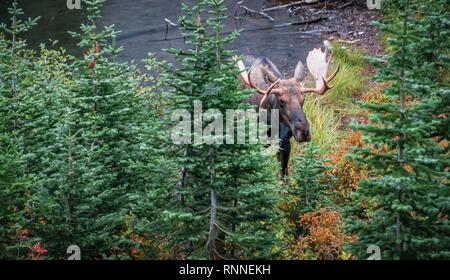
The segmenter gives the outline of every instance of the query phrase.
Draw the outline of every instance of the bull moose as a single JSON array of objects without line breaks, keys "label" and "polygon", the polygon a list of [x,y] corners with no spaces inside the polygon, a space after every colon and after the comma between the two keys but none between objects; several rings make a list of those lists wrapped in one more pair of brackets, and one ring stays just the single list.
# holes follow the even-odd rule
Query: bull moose
[{"label": "bull moose", "polygon": [[284,77],[271,60],[265,57],[260,57],[252,61],[248,61],[251,65],[247,73],[244,62],[239,61],[237,65],[241,72],[239,79],[243,82],[243,87],[255,89],[257,93],[253,95],[249,102],[257,106],[268,110],[275,109],[279,109],[280,117],[280,131],[279,135],[280,141],[280,148],[278,154],[278,159],[281,165],[281,176],[285,178],[288,174],[288,164],[291,148],[290,140],[293,136],[298,143],[311,141],[310,125],[303,111],[303,106],[306,93],[316,93],[322,95],[328,90],[332,88],[328,83],[339,73],[340,65],[337,66],[335,71],[327,79],[327,75],[331,62],[332,54],[327,58],[327,51],[323,52],[320,48],[316,48],[309,52],[306,61],[308,69],[314,79],[315,84],[314,88],[305,87],[305,82],[307,75],[303,64],[300,60],[295,68],[294,77],[288,79]]}]

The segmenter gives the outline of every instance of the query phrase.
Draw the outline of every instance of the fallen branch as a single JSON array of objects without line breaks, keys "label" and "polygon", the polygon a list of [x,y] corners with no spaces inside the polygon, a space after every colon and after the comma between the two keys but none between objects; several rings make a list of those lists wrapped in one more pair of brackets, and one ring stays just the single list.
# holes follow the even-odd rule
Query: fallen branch
[{"label": "fallen branch", "polygon": [[234,17],[236,17],[238,12],[238,8],[242,5],[244,1],[238,1],[235,6],[234,15]]},{"label": "fallen branch", "polygon": [[318,0],[304,0],[302,1],[298,1],[287,4],[280,5],[261,9],[261,11],[265,12],[278,10],[288,8],[299,5],[306,4],[315,4],[319,2]]},{"label": "fallen branch", "polygon": [[262,11],[259,12],[260,15],[265,17],[269,19],[270,21],[274,21],[275,20],[266,13]]},{"label": "fallen branch", "polygon": [[350,44],[354,44],[360,41],[360,39],[356,39],[351,41],[339,39],[338,41],[337,39],[338,42],[343,43]]},{"label": "fallen branch", "polygon": [[284,27],[288,26],[301,25],[313,23],[316,23],[326,19],[325,17],[318,17],[316,18],[306,20],[298,21],[297,21],[289,23],[280,24],[275,26],[276,27]]},{"label": "fallen branch", "polygon": [[253,14],[257,14],[266,18],[270,20],[270,21],[274,21],[274,19],[262,10],[258,12],[258,11],[252,9],[247,7],[247,6],[240,4],[237,5],[246,11],[246,13]]},{"label": "fallen branch", "polygon": [[165,36],[165,40],[167,40],[168,30],[169,32],[169,26],[173,26],[175,27],[178,25],[174,23],[173,22],[166,18],[165,17],[166,29]]},{"label": "fallen branch", "polygon": [[353,0],[349,2],[342,5],[337,8],[339,9],[343,9],[353,4],[354,4],[355,0]]}]

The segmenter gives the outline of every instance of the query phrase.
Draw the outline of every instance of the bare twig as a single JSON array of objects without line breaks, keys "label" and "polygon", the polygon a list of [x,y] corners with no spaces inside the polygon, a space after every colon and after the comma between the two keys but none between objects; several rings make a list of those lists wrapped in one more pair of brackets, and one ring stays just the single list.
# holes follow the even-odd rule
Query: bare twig
[{"label": "bare twig", "polygon": [[238,1],[235,6],[234,15],[234,17],[236,17],[238,12],[238,8],[242,5],[244,1]]},{"label": "bare twig", "polygon": [[169,26],[173,26],[174,27],[179,26],[168,19],[166,18],[165,17],[166,29],[165,36],[165,40],[167,40],[168,30],[169,32]]},{"label": "bare twig", "polygon": [[270,21],[274,21],[274,19],[268,15],[268,14],[263,11],[260,11],[259,14],[264,17],[268,18]]},{"label": "bare twig", "polygon": [[[266,13],[264,12],[266,11],[259,11],[259,12],[250,8],[249,8],[246,6],[238,3],[238,6],[245,10],[247,14],[257,14],[270,20],[270,21],[274,21],[274,19]],[[241,2],[243,2],[242,0]]]}]

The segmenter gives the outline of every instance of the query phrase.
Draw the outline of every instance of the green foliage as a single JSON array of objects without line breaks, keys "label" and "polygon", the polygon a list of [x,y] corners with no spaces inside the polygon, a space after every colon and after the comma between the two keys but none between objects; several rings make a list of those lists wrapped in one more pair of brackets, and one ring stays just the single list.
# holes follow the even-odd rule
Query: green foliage
[{"label": "green foliage", "polygon": [[[158,195],[158,203],[165,205],[160,214],[161,219],[156,220],[155,229],[164,234],[170,248],[175,248],[175,258],[217,259],[224,258],[251,259],[272,257],[275,243],[276,223],[277,216],[275,210],[278,199],[274,174],[269,171],[267,163],[270,158],[262,154],[262,146],[250,144],[224,144],[215,142],[215,134],[202,138],[207,144],[187,144],[175,145],[168,140],[165,150],[170,151],[171,158],[178,166],[178,182],[172,185],[167,183]],[[226,36],[222,36],[225,6],[224,1],[212,0],[210,1],[199,1],[192,7],[183,5],[184,16],[180,18],[182,35],[185,39],[187,49],[171,49],[167,52],[174,54],[180,66],[167,69],[161,77],[163,84],[172,88],[167,94],[166,125],[170,129],[178,119],[171,121],[173,111],[183,109],[191,117],[194,110],[194,102],[201,102],[203,112],[209,109],[216,109],[213,116],[205,117],[198,122],[203,127],[225,114],[226,109],[246,109],[251,107],[243,102],[249,97],[249,92],[241,90],[237,77],[238,71],[235,65],[237,59],[233,51],[226,50],[225,45],[233,41],[239,33],[234,32]],[[196,137],[194,132],[189,131],[188,137],[192,140]]]},{"label": "green foliage", "polygon": [[[307,97],[303,109],[311,125],[312,129],[312,143],[316,146],[320,147],[320,151],[324,153],[328,151],[335,146],[338,141],[340,135],[339,134],[338,127],[337,116],[334,112],[333,108],[324,102],[323,98],[311,95]],[[295,153],[297,154],[301,154],[302,150]]]},{"label": "green foliage", "polygon": [[350,47],[352,48],[345,47],[338,44],[333,44],[333,56],[336,64],[340,64],[341,68],[339,73],[333,81],[333,89],[323,96],[325,102],[332,105],[334,109],[338,110],[341,113],[353,113],[354,107],[354,102],[356,95],[360,94],[366,87],[367,76],[364,72],[366,63],[365,54],[361,49]]},{"label": "green foliage", "polygon": [[[444,108],[437,103],[438,98],[448,98],[448,91],[442,83],[436,81],[441,63],[437,57],[448,53],[448,40],[435,36],[441,32],[440,28],[449,24],[444,1],[435,1],[426,7],[427,14],[420,14],[421,1],[396,1],[396,6],[400,20],[381,25],[381,29],[390,35],[389,43],[392,52],[387,59],[387,65],[380,65],[377,80],[389,85],[383,92],[388,100],[379,104],[362,104],[361,106],[370,112],[370,124],[354,127],[364,133],[363,139],[366,145],[361,148],[355,148],[353,158],[368,167],[372,175],[369,179],[362,181],[359,188],[354,195],[359,202],[359,206],[352,209],[350,230],[358,235],[358,242],[351,248],[358,258],[366,257],[366,248],[373,243],[381,248],[382,258],[389,259],[441,259],[450,257],[450,228],[448,217],[450,201],[448,166],[448,152],[434,137],[446,119],[437,115]],[[370,211],[360,211],[369,205]]]},{"label": "green foliage", "polygon": [[[65,259],[68,245],[79,245],[82,259],[178,258],[183,259],[263,259],[280,257],[323,259],[346,259],[350,257],[342,247],[354,237],[343,233],[341,215],[335,208],[335,202],[348,205],[347,220],[349,232],[358,235],[358,241],[348,247],[356,258],[364,259],[368,245],[379,245],[384,259],[450,259],[450,200],[448,165],[449,105],[449,9],[446,1],[399,0],[383,2],[385,23],[380,26],[387,38],[388,54],[379,67],[377,81],[386,85],[381,103],[365,103],[360,106],[370,114],[369,124],[354,127],[363,134],[364,146],[355,133],[352,143],[361,144],[350,157],[361,164],[353,170],[353,161],[341,162],[340,170],[348,168],[350,186],[356,184],[362,174],[355,174],[364,169],[370,177],[361,181],[359,188],[350,196],[337,202],[331,188],[346,178],[333,179],[340,172],[321,157],[340,141],[338,117],[355,114],[354,98],[365,88],[365,56],[363,52],[334,45],[334,58],[342,67],[331,92],[322,97],[308,96],[304,108],[313,129],[313,144],[303,145],[292,159],[293,177],[283,187],[276,179],[277,163],[261,144],[222,144],[214,133],[201,139],[209,144],[173,144],[171,131],[179,119],[172,119],[173,114],[181,109],[192,117],[196,100],[202,104],[203,118],[195,123],[203,128],[225,115],[227,109],[252,109],[247,102],[250,92],[239,88],[236,53],[225,48],[239,36],[238,30],[223,36],[226,8],[223,0],[197,0],[194,6],[183,5],[184,14],[180,19],[180,28],[187,48],[166,50],[178,60],[174,67],[151,56],[145,60],[147,70],[144,74],[131,63],[118,63],[116,57],[124,49],[116,45],[117,33],[112,26],[98,29],[103,0],[84,1],[88,16],[79,33],[70,32],[78,41],[83,57],[70,56],[62,49],[42,45],[38,51],[30,51],[22,37],[39,19],[24,19],[16,0],[9,10],[11,25],[0,24],[0,259]],[[188,137],[194,141],[198,135],[190,130]],[[241,124],[235,122],[234,132]]]},{"label": "green foliage", "polygon": [[[27,83],[25,77],[32,75],[28,68],[30,64],[30,52],[26,50],[26,43],[19,38],[22,34],[28,31],[37,22],[38,18],[25,20],[22,19],[23,12],[19,7],[17,1],[14,1],[12,6],[9,10],[11,25],[0,24],[0,114],[1,118],[0,129],[0,223],[0,258],[5,259],[20,258],[26,247],[18,236],[21,229],[20,224],[24,222],[24,218],[26,211],[26,204],[30,187],[36,183],[33,175],[27,172],[26,165],[28,154],[23,148],[23,141],[20,129],[23,124],[24,115],[19,111],[22,104],[21,98]],[[6,39],[7,35],[11,40]]]},{"label": "green foliage", "polygon": [[334,176],[326,173],[334,167],[327,165],[329,160],[322,157],[318,147],[308,143],[303,150],[301,155],[299,155],[294,159],[293,166],[294,174],[291,179],[291,183],[288,192],[290,202],[293,206],[289,217],[294,220],[306,212],[312,212],[316,210],[320,207],[325,207],[331,205],[330,194]]},{"label": "green foliage", "polygon": [[[115,62],[115,57],[122,49],[108,43],[114,40],[116,33],[110,26],[96,34],[96,22],[100,14],[101,1],[90,1],[85,3],[89,10],[88,24],[82,26],[82,34],[71,33],[80,40],[79,46],[86,52],[83,58],[67,56],[63,50],[50,50],[42,46],[37,58],[17,48],[16,55],[2,52],[5,85],[16,81],[18,94],[10,96],[16,92],[10,88],[2,87],[2,116],[7,116],[2,124],[2,160],[8,168],[2,169],[1,183],[2,189],[1,197],[7,197],[14,202],[2,209],[2,240],[14,239],[17,232],[26,231],[25,236],[17,239],[29,248],[38,242],[47,250],[44,258],[57,259],[66,258],[66,248],[71,244],[80,246],[83,259],[103,258],[130,258],[130,250],[141,247],[129,236],[144,233],[143,227],[148,223],[149,216],[148,211],[152,205],[150,191],[158,186],[165,174],[166,169],[158,151],[158,124],[151,98],[139,91],[144,78],[134,66]],[[26,257],[29,249],[14,250],[15,258]],[[2,38],[1,42],[11,48],[15,42]],[[13,58],[13,67],[5,62]],[[11,247],[14,243],[9,242],[5,246]]]}]

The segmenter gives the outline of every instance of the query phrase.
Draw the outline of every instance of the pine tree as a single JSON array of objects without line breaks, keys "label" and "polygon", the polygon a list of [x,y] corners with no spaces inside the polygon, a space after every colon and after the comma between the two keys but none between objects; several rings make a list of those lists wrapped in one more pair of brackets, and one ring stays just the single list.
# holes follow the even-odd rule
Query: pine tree
[{"label": "pine tree", "polygon": [[[213,135],[203,138],[204,143],[176,144],[169,142],[166,148],[179,168],[178,182],[167,184],[157,197],[161,205],[165,205],[161,212],[162,219],[155,221],[155,229],[166,234],[167,245],[177,253],[174,257],[203,258],[215,259],[228,258],[248,259],[253,258],[267,258],[273,256],[277,229],[275,222],[277,218],[276,209],[278,198],[275,181],[276,176],[268,169],[267,158],[261,151],[261,145],[243,144],[222,144],[217,135]],[[209,109],[216,109],[214,115],[193,121],[203,128],[218,117],[224,116],[227,109],[244,109],[252,108],[245,102],[250,92],[241,90],[237,76],[239,72],[235,65],[237,59],[234,51],[226,50],[225,45],[231,42],[238,36],[238,31],[226,36],[222,35],[225,6],[223,0],[210,0],[197,2],[193,7],[183,5],[184,16],[180,18],[181,31],[188,49],[169,49],[178,61],[180,67],[167,69],[162,77],[164,84],[172,88],[167,94],[166,124],[168,131],[175,123],[171,121],[172,113],[183,108],[187,114],[194,115],[194,102],[201,102],[203,113]],[[192,140],[199,139],[195,131],[189,131],[186,137]]]},{"label": "pine tree", "polygon": [[422,62],[428,65],[428,70],[423,72],[432,82],[433,89],[425,96],[430,106],[430,111],[442,121],[437,127],[434,136],[438,136],[438,141],[442,141],[448,140],[450,133],[450,97],[448,77],[450,68],[450,58],[447,51],[450,47],[450,43],[448,39],[450,30],[449,26],[450,10],[448,6],[448,1],[440,0],[431,2],[421,3],[416,9],[420,22],[421,30],[420,28],[421,35],[424,39],[423,43],[418,46],[420,51],[418,53]]},{"label": "pine tree", "polygon": [[[437,127],[441,125],[441,120],[432,109],[433,100],[440,86],[429,79],[430,70],[435,73],[436,62],[425,60],[427,48],[432,48],[430,37],[424,33],[428,26],[427,22],[419,19],[422,15],[415,14],[417,2],[405,0],[396,1],[396,7],[399,12],[399,20],[381,25],[382,30],[390,35],[389,42],[392,52],[389,56],[387,66],[379,66],[378,82],[386,82],[389,86],[382,92],[388,97],[388,101],[380,104],[362,104],[370,113],[370,125],[354,127],[363,132],[366,145],[362,148],[355,148],[355,154],[351,157],[369,167],[372,177],[362,181],[355,195],[360,207],[354,208],[351,215],[351,231],[358,234],[358,242],[351,248],[358,258],[367,258],[366,249],[370,244],[380,246],[382,259],[425,259],[450,257],[448,211],[449,204],[448,171],[448,158],[444,148],[432,137]],[[361,207],[365,208],[370,204],[370,212],[361,212]]]},{"label": "pine tree", "polygon": [[131,249],[138,245],[129,236],[140,224],[140,220],[152,218],[146,213],[141,217],[143,207],[149,207],[148,192],[160,182],[153,183],[153,177],[164,176],[164,170],[155,168],[158,156],[154,148],[157,143],[153,141],[156,127],[153,123],[155,119],[148,108],[148,97],[139,93],[142,77],[135,66],[125,63],[118,63],[115,58],[122,48],[115,46],[116,33],[111,25],[97,33],[97,25],[103,0],[85,2],[89,12],[87,24],[81,26],[82,34],[71,33],[80,40],[79,46],[85,50],[85,56],[81,59],[74,58],[71,68],[74,84],[71,88],[71,105],[74,115],[69,112],[63,139],[65,148],[61,151],[64,156],[66,169],[65,187],[59,189],[64,193],[69,239],[64,241],[81,246],[83,258],[129,257]]},{"label": "pine tree", "polygon": [[[415,3],[414,10],[417,23],[417,32],[422,39],[420,44],[417,44],[417,51],[418,61],[424,68],[421,74],[424,81],[424,86],[420,89],[422,93],[421,98],[426,105],[424,106],[428,113],[429,121],[435,124],[431,135],[436,142],[443,148],[440,153],[436,158],[447,172],[442,182],[448,187],[436,190],[438,198],[437,203],[442,215],[448,217],[450,214],[448,183],[449,177],[448,170],[449,162],[448,158],[449,150],[448,139],[450,132],[450,94],[448,77],[450,69],[450,61],[448,52],[450,45],[449,38],[449,26],[450,10],[448,6],[448,1],[436,0],[437,1]],[[444,237],[448,236],[448,221],[447,225],[437,228],[436,237],[441,244],[436,249],[437,253],[432,254],[432,258],[449,258],[448,247],[450,243],[449,239]],[[422,258],[428,258],[427,254]]]},{"label": "pine tree", "polygon": [[144,228],[152,217],[147,213],[152,204],[150,191],[158,186],[165,174],[164,163],[158,151],[157,120],[149,106],[148,94],[140,87],[143,77],[134,65],[116,62],[116,56],[123,49],[114,45],[116,33],[111,26],[97,33],[96,22],[99,18],[102,1],[90,1],[85,4],[89,10],[88,24],[82,26],[82,33],[73,35],[81,40],[79,46],[86,52],[82,58],[69,56],[62,50],[49,50],[43,46],[38,57],[32,59],[31,72],[26,81],[18,112],[25,117],[21,122],[21,147],[26,153],[25,169],[36,178],[37,183],[30,185],[26,204],[27,213],[22,215],[24,227],[30,231],[28,238],[32,245],[38,242],[47,250],[45,259],[65,259],[67,246],[74,245],[80,246],[82,259],[105,258],[131,258],[133,250],[148,250],[147,245],[136,242],[137,237],[146,232]]},{"label": "pine tree", "polygon": [[341,226],[340,211],[333,199],[333,182],[335,178],[329,171],[333,169],[327,158],[323,157],[318,147],[309,143],[304,145],[301,152],[293,159],[293,174],[289,182],[286,186],[286,193],[283,197],[282,208],[287,219],[285,239],[287,246],[286,251],[288,258],[299,259],[338,259],[342,245],[350,238],[341,232]]},{"label": "pine tree", "polygon": [[31,75],[29,70],[30,62],[30,54],[26,49],[26,43],[19,37],[24,33],[30,30],[37,22],[39,18],[22,20],[23,11],[19,7],[17,1],[13,1],[12,7],[8,9],[11,25],[9,26],[0,22],[0,151],[0,258],[4,259],[21,258],[27,247],[22,242],[24,217],[26,210],[27,197],[30,186],[35,183],[35,178],[26,170],[27,155],[23,148],[20,131],[24,116],[20,114],[19,109],[21,105],[20,101],[26,82],[26,78]]},{"label": "pine tree", "polygon": [[41,243],[47,251],[46,258],[61,258],[65,256],[65,250],[72,240],[70,224],[71,220],[69,189],[73,182],[72,177],[75,172],[73,165],[73,156],[76,150],[80,148],[76,144],[76,131],[75,122],[77,118],[74,103],[75,97],[72,90],[73,82],[70,69],[68,65],[69,59],[64,50],[51,50],[42,45],[38,56],[33,61],[33,75],[30,79],[30,85],[26,90],[27,94],[23,99],[24,106],[20,109],[25,115],[29,116],[22,129],[24,150],[28,151],[27,170],[33,174],[39,179],[39,183],[30,190],[30,199],[27,205],[28,209],[27,217],[29,221],[26,227],[31,230],[30,237]]},{"label": "pine tree", "polygon": [[291,205],[289,213],[289,217],[292,221],[296,221],[303,213],[310,212],[317,210],[320,206],[324,207],[332,205],[332,201],[330,200],[331,184],[333,180],[333,175],[325,173],[333,167],[327,164],[328,159],[322,157],[318,148],[311,144],[307,144],[302,151],[302,153],[295,158],[293,164],[294,173],[292,177],[290,185],[287,190],[288,194],[287,204]]}]

